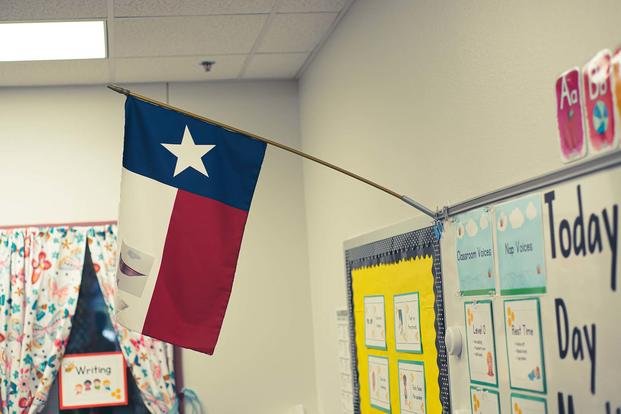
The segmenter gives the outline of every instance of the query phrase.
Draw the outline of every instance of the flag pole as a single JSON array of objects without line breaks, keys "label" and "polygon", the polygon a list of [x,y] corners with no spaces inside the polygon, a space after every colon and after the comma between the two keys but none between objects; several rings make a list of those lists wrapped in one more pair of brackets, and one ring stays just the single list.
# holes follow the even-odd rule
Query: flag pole
[{"label": "flag pole", "polygon": [[428,208],[405,195],[400,194],[359,175],[344,169],[338,166],[296,149],[277,142],[214,120],[176,107],[166,103],[138,94],[127,89],[114,84],[107,84],[108,88],[120,94],[133,97],[148,103],[168,109],[213,125],[218,126],[230,131],[241,134],[289,152],[307,159],[339,172],[373,187],[382,191],[398,199],[415,208],[433,219],[437,219],[437,214]]}]

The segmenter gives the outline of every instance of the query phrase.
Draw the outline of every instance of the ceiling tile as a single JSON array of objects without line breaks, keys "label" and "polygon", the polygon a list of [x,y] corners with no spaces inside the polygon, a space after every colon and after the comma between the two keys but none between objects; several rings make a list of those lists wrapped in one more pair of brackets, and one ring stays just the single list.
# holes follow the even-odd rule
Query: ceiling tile
[{"label": "ceiling tile", "polygon": [[200,56],[141,58],[125,58],[115,59],[116,77],[115,82],[154,82],[177,81],[205,81],[237,78],[247,55],[211,56],[216,63],[210,72],[205,72],[200,63],[204,57]]},{"label": "ceiling tile", "polygon": [[338,13],[301,13],[299,14],[277,14],[272,21],[257,51],[267,53],[274,52],[278,53],[287,52],[306,52],[312,50],[329,30]]},{"label": "ceiling tile", "polygon": [[140,57],[189,56],[208,54],[228,54],[249,53],[266,19],[266,15],[228,15],[220,16],[136,18],[119,18],[114,21],[114,57]]},{"label": "ceiling tile", "polygon": [[202,0],[143,0],[139,1],[131,0],[114,0],[114,13],[115,17],[120,17],[131,16],[138,17],[142,16],[146,17],[161,16],[180,16],[184,15],[191,16],[203,15],[269,13],[273,6],[275,0],[212,0],[208,1]]},{"label": "ceiling tile", "polygon": [[76,18],[101,18],[107,16],[107,9],[106,0],[47,0],[43,1],[39,0],[0,0],[0,20],[5,21],[13,20],[17,21],[34,20],[69,19]]},{"label": "ceiling tile", "polygon": [[249,79],[262,79],[269,78],[290,79],[294,78],[300,68],[308,56],[308,53],[290,53],[286,54],[255,54],[245,72],[244,78]]},{"label": "ceiling tile", "polygon": [[92,60],[39,61],[29,62],[4,62],[0,63],[0,86],[26,86],[73,84],[99,84],[107,82],[109,77],[109,62],[105,59],[94,59]]},{"label": "ceiling tile", "polygon": [[278,12],[288,13],[305,12],[339,12],[349,0],[281,0],[278,8]]}]

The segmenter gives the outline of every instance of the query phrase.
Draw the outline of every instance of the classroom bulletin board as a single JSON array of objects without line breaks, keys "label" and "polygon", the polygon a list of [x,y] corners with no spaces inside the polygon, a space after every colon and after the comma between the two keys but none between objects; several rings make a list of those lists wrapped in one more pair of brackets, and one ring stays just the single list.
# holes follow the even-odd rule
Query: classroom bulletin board
[{"label": "classroom bulletin board", "polygon": [[434,225],[412,230],[414,221],[346,242],[345,248],[350,315],[353,363],[354,413],[394,413],[417,414],[450,412],[447,362],[444,344],[444,315],[440,263],[440,248]]}]

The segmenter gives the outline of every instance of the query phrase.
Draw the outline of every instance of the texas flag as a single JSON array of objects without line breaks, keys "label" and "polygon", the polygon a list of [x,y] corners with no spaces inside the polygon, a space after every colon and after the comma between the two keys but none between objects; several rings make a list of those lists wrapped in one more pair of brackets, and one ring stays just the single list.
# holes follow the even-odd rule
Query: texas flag
[{"label": "texas flag", "polygon": [[267,144],[243,135],[128,96],[125,106],[126,115],[119,223],[120,256],[118,270],[117,320],[128,329],[180,346],[213,355],[231,291],[244,229]]}]

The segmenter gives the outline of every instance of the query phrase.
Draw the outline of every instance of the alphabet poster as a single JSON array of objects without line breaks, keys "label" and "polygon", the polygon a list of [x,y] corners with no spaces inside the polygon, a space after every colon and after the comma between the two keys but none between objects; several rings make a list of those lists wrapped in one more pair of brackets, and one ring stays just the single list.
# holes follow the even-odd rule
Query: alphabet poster
[{"label": "alphabet poster", "polygon": [[488,209],[479,209],[455,217],[456,235],[456,250],[455,254],[457,262],[459,281],[460,293],[467,296],[474,295],[485,295],[494,294],[496,282],[494,264],[492,232],[493,228],[491,216]]},{"label": "alphabet poster", "polygon": [[561,153],[561,159],[566,162],[583,157],[586,153],[586,149],[582,105],[583,92],[582,92],[580,71],[577,67],[572,69],[564,73],[557,79],[556,86],[557,112],[557,122],[559,134]]},{"label": "alphabet poster", "polygon": [[612,61],[612,75],[613,79],[614,91],[613,95],[615,99],[614,104],[615,109],[615,113],[617,117],[616,120],[621,122],[621,47],[615,51]]},{"label": "alphabet poster", "polygon": [[612,149],[617,143],[617,138],[613,100],[613,90],[611,61],[612,59],[610,50],[602,50],[587,63],[583,69],[583,75],[585,91],[585,112],[590,148],[592,152],[597,153]]},{"label": "alphabet poster", "polygon": [[545,393],[546,387],[545,365],[544,360],[539,299],[509,300],[505,300],[504,304],[505,314],[505,332],[509,365],[510,384],[511,388]]},{"label": "alphabet poster", "polygon": [[107,353],[69,354],[64,356],[59,372],[59,400],[61,409],[71,409],[82,408],[127,405],[128,401],[125,362],[121,352],[111,352]]},{"label": "alphabet poster", "polygon": [[500,277],[500,287],[502,295],[508,295],[534,293],[544,293],[546,289],[546,277],[541,196],[537,193],[496,206],[495,212],[497,248]]},{"label": "alphabet poster", "polygon": [[465,302],[465,314],[467,345],[467,354],[469,366],[471,382],[478,384],[484,384],[496,386],[498,382],[493,316],[491,302],[490,300],[478,302]]}]

